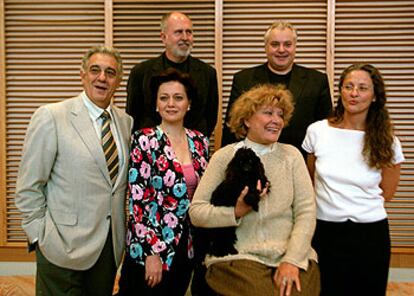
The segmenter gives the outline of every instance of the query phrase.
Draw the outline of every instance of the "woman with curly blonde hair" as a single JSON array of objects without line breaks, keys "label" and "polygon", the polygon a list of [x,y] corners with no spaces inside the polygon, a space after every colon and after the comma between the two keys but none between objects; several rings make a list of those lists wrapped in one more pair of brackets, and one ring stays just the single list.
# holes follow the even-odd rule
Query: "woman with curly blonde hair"
[{"label": "woman with curly blonde hair", "polygon": [[258,87],[253,88],[238,99],[238,104],[233,106],[230,112],[231,115],[229,125],[230,130],[235,134],[238,139],[245,138],[248,132],[248,128],[245,123],[245,119],[251,117],[260,107],[265,105],[272,106],[276,106],[283,110],[283,118],[284,126],[287,126],[289,121],[292,116],[293,110],[292,95],[286,88],[280,85],[276,87],[270,84],[265,84]]},{"label": "woman with curly blonde hair", "polygon": [[317,122],[309,126],[302,148],[309,153],[307,162],[310,173],[314,180],[317,204],[317,223],[313,245],[318,254],[321,273],[321,295],[373,295],[377,296],[385,295],[387,283],[390,255],[390,241],[387,214],[384,207],[384,201],[391,199],[397,188],[400,175],[400,165],[404,158],[399,140],[393,134],[391,121],[386,106],[386,96],[384,82],[380,72],[374,66],[367,64],[353,64],[343,71],[339,83],[339,98],[335,111],[329,119]]},{"label": "woman with curly blonde hair", "polygon": [[[209,254],[205,261],[208,268],[206,278],[208,284],[216,295],[263,296],[284,296],[289,295],[318,296],[320,288],[319,271],[316,261],[316,252],[310,247],[316,221],[316,211],[312,184],[302,154],[296,147],[278,142],[279,136],[291,117],[293,112],[292,95],[284,86],[260,85],[242,94],[235,102],[231,110],[229,126],[242,141],[225,146],[213,155],[196,191],[190,209],[191,220],[196,226],[210,228],[235,226],[237,239],[234,246],[238,254],[229,254],[223,257]],[[270,183],[270,191],[267,185],[258,183],[257,188],[261,193],[261,198],[257,212],[244,202],[244,197],[248,192],[248,187],[243,187],[235,207],[216,206],[211,204],[212,193],[225,178],[226,168],[238,149],[243,147],[251,148],[259,157],[264,166],[266,176]]]}]

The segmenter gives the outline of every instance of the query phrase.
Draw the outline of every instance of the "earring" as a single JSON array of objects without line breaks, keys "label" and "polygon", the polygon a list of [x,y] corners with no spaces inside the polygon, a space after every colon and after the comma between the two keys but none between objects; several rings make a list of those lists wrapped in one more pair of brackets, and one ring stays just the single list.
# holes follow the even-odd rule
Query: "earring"
[{"label": "earring", "polygon": [[188,106],[187,111],[190,111],[190,106]]},{"label": "earring", "polygon": [[158,106],[156,109],[156,112],[159,112]]}]

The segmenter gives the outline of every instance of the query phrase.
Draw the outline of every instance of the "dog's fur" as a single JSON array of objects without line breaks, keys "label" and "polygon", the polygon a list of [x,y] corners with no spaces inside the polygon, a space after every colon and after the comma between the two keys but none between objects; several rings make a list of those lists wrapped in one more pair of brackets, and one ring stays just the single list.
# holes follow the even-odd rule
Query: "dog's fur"
[{"label": "dog's fur", "polygon": [[[226,206],[231,207],[235,206],[238,198],[246,185],[249,189],[247,194],[244,198],[244,202],[252,207],[254,211],[258,211],[258,206],[260,199],[260,193],[257,189],[258,180],[260,180],[262,187],[269,186],[269,183],[265,173],[264,167],[259,158],[254,151],[249,148],[239,148],[236,152],[233,158],[228,164],[224,181],[218,186],[212,194],[211,203],[216,206]],[[209,243],[209,254],[216,256],[224,256],[230,254],[237,254],[238,252],[234,246],[237,239],[236,234],[236,227],[210,228]]]}]

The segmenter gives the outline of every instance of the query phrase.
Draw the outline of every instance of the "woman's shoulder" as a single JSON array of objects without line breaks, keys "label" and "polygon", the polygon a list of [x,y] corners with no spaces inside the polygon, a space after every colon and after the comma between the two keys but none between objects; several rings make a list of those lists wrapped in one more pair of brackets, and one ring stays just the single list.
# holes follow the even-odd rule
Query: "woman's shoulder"
[{"label": "woman's shoulder", "polygon": [[186,127],[186,134],[190,142],[190,145],[195,147],[198,151],[199,150],[201,154],[209,154],[209,147],[210,145],[209,138],[200,132],[196,130],[188,129]]},{"label": "woman's shoulder", "polygon": [[189,137],[193,139],[196,138],[202,139],[203,140],[207,140],[207,141],[209,140],[207,136],[204,135],[204,134],[197,130],[191,129],[186,128],[186,132]]},{"label": "woman's shoulder", "polygon": [[294,146],[290,144],[281,143],[277,142],[277,148],[271,153],[269,153],[269,156],[264,158],[264,163],[271,168],[277,170],[281,168],[287,169],[292,168],[299,166],[306,166],[304,158],[302,154],[299,149]]},{"label": "woman's shoulder", "polygon": [[233,143],[222,147],[213,153],[212,158],[217,159],[215,160],[219,159],[220,161],[228,159],[231,159],[234,155],[237,149],[237,143]]},{"label": "woman's shoulder", "polygon": [[325,119],[317,121],[309,125],[308,130],[318,130],[326,128],[329,128],[330,126],[328,122],[328,119]]},{"label": "woman's shoulder", "polygon": [[282,157],[280,156],[286,157],[286,156],[295,158],[298,157],[302,157],[302,155],[298,148],[290,144],[282,143],[278,142],[277,145],[278,149],[277,153],[274,154],[278,156],[278,157]]},{"label": "woman's shoulder", "polygon": [[136,130],[132,135],[132,140],[145,139],[151,139],[155,138],[158,140],[162,137],[162,133],[155,127],[151,127],[147,128],[144,128]]},{"label": "woman's shoulder", "polygon": [[393,163],[397,164],[402,162],[406,160],[405,159],[402,149],[402,146],[400,141],[398,137],[395,134],[393,137],[393,145],[392,147],[394,152]]}]

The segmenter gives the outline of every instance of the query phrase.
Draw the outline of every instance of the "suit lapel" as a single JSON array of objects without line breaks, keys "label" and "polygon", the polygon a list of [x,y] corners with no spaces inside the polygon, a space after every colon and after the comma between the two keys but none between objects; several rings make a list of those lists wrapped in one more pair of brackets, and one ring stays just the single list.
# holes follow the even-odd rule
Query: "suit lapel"
[{"label": "suit lapel", "polygon": [[[204,147],[205,141],[204,143],[204,138],[199,136],[187,128],[186,131],[187,138],[189,142],[190,152],[194,163],[195,161],[199,165],[194,168],[197,175],[200,177],[202,176],[204,171],[206,167],[208,155],[208,146]],[[195,141],[197,141],[203,146],[201,147],[196,147],[199,146],[195,144]]]},{"label": "suit lapel", "polygon": [[304,85],[305,85],[306,75],[295,63],[293,66],[288,89],[292,92],[294,100],[296,102],[301,95]]},{"label": "suit lapel", "polygon": [[150,81],[152,77],[156,76],[165,69],[163,69],[162,55],[159,56],[159,57],[155,59],[148,71],[150,73],[146,73],[143,77],[144,81],[143,80],[144,91],[145,101],[149,98],[151,98],[150,85]]},{"label": "suit lapel", "polygon": [[72,124],[74,128],[77,132],[81,140],[87,147],[102,173],[110,185],[111,183],[105,158],[101,144],[100,140],[97,136],[95,128],[91,120],[87,110],[83,102],[81,96],[77,98],[71,111],[72,119]]},{"label": "suit lapel", "polygon": [[162,60],[162,55],[160,55],[154,62],[151,69],[151,75],[148,76],[151,77],[154,75],[158,75],[161,71],[165,70],[164,67]]},{"label": "suit lapel", "polygon": [[198,63],[195,62],[193,57],[191,56],[189,56],[189,74],[193,81],[198,82],[205,80],[205,78],[201,75],[205,72],[201,71],[200,71]]}]

